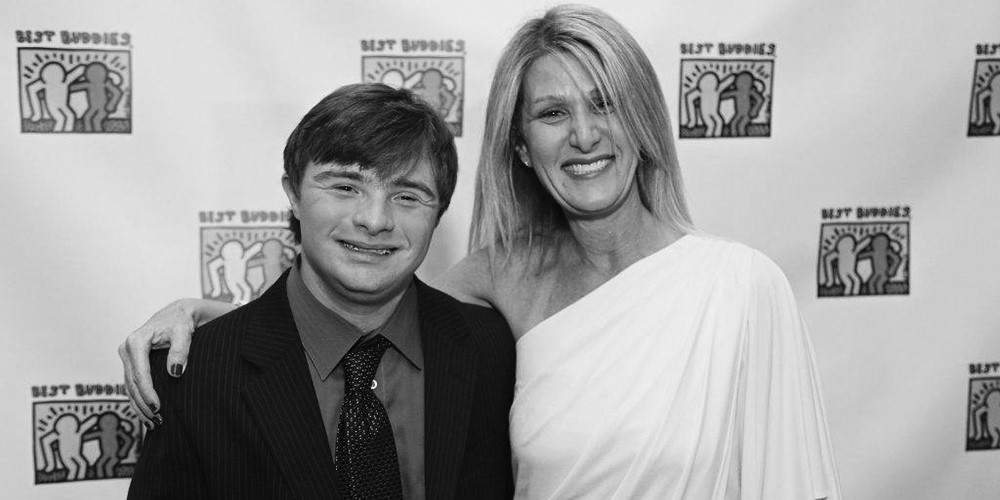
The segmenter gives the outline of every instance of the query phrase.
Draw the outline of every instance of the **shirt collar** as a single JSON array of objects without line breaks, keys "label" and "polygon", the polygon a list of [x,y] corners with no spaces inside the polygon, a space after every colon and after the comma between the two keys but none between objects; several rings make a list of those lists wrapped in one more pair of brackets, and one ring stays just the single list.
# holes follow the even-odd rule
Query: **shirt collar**
[{"label": "shirt collar", "polygon": [[321,303],[305,286],[299,270],[300,257],[292,267],[287,282],[287,294],[292,314],[306,352],[321,379],[326,379],[347,353],[360,339],[380,334],[389,340],[395,349],[417,369],[422,369],[423,359],[420,335],[418,305],[415,282],[411,281],[394,311],[384,325],[367,334]]}]

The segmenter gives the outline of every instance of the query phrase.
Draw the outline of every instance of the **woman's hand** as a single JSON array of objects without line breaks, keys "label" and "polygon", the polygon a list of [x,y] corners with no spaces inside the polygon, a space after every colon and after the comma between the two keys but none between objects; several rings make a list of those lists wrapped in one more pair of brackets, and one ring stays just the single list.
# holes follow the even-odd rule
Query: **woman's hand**
[{"label": "woman's hand", "polygon": [[160,402],[152,384],[149,355],[151,349],[169,348],[167,359],[167,370],[171,376],[180,377],[185,368],[192,336],[196,327],[233,309],[232,305],[212,301],[193,299],[180,299],[154,314],[145,324],[130,334],[118,348],[119,355],[123,363],[125,383],[131,402],[144,425],[150,428],[160,424],[162,420],[158,414]]}]

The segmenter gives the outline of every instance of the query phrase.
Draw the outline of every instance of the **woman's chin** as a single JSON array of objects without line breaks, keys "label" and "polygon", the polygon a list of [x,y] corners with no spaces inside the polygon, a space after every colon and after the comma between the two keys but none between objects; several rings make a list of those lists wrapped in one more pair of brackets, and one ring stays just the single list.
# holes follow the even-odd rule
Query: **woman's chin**
[{"label": "woman's chin", "polygon": [[[615,215],[624,210],[628,210],[632,207],[641,208],[642,204],[638,199],[638,193],[631,190],[626,193],[602,193],[591,196],[559,201],[564,213],[569,220],[596,220]],[[631,197],[636,197],[635,203],[629,203]]]}]

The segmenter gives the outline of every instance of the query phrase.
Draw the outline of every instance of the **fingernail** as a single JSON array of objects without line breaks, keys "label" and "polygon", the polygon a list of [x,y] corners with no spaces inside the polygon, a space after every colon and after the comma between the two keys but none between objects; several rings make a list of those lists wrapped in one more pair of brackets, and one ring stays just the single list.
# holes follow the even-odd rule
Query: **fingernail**
[{"label": "fingernail", "polygon": [[155,426],[152,422],[148,421],[142,421],[143,425],[146,429],[148,433],[148,431],[152,431],[155,427]]},{"label": "fingernail", "polygon": [[157,413],[159,409],[158,405],[154,403],[153,402],[150,406],[151,410],[155,413]]},{"label": "fingernail", "polygon": [[183,371],[183,366],[179,363],[175,363],[171,365],[171,374],[176,377],[178,377],[182,375]]},{"label": "fingernail", "polygon": [[152,419],[156,426],[162,425],[163,421],[162,417],[159,415],[154,415]]}]

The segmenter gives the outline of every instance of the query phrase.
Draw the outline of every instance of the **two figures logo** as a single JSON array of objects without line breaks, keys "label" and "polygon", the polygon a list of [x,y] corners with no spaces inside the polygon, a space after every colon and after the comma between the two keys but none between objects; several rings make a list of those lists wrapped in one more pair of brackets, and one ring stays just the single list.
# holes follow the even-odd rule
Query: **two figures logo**
[{"label": "two figures logo", "polygon": [[383,83],[395,88],[409,89],[418,95],[441,115],[455,136],[462,137],[462,109],[464,97],[464,56],[362,56],[362,81],[366,83]]},{"label": "two figures logo", "polygon": [[976,61],[972,89],[970,108],[970,116],[967,136],[1000,136],[1000,59],[981,59]]},{"label": "two figures logo", "polygon": [[132,476],[138,457],[140,430],[138,419],[126,400],[87,400],[83,401],[47,401],[33,403],[33,416],[35,452],[35,484],[97,479],[123,478]]},{"label": "two figures logo", "polygon": [[818,296],[905,295],[909,293],[909,221],[889,222],[851,222],[823,223],[821,227],[818,267]]},{"label": "two figures logo", "polygon": [[1000,377],[970,378],[968,413],[968,424],[966,444],[966,451],[981,450],[1000,450]]},{"label": "two figures logo", "polygon": [[128,50],[18,48],[22,132],[131,133],[131,58]]},{"label": "two figures logo", "polygon": [[683,59],[681,63],[680,124],[680,138],[753,137],[769,137],[771,132],[771,111],[774,65],[774,60],[698,59]]},{"label": "two figures logo", "polygon": [[203,297],[240,304],[255,299],[272,284],[293,262],[297,252],[292,233],[285,227],[245,227],[202,227],[201,232],[201,268]]}]

